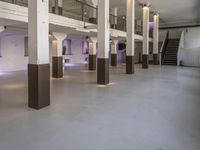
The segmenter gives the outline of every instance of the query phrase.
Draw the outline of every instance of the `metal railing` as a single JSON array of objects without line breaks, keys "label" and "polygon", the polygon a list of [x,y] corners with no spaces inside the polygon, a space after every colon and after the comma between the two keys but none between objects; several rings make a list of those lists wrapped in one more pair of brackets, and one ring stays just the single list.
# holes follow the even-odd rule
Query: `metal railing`
[{"label": "metal railing", "polygon": [[14,4],[21,6],[23,6],[28,7],[28,3],[27,0],[0,0],[1,1]]},{"label": "metal railing", "polygon": [[164,39],[163,44],[161,48],[161,63],[163,66],[165,54],[166,53],[166,49],[168,44],[169,36],[169,30],[166,35],[165,40]]},{"label": "metal railing", "polygon": [[[82,1],[78,0],[68,0],[70,1],[65,1],[65,3],[69,3],[70,5],[71,7],[68,5],[64,5],[63,8],[58,8],[57,7],[58,11],[54,11],[57,9],[55,7],[49,6],[49,12],[52,13],[70,18],[90,23],[97,24],[98,18],[97,20],[98,12],[98,8],[97,8],[86,3]],[[112,15],[111,13],[110,16],[110,27],[113,29],[124,31],[126,31],[126,19],[122,17]],[[1,1],[2,1],[14,4],[26,7],[28,7],[28,0],[0,0]],[[136,24],[135,29],[136,34],[142,34],[142,27],[137,25]],[[65,6],[69,6],[67,7]]]}]

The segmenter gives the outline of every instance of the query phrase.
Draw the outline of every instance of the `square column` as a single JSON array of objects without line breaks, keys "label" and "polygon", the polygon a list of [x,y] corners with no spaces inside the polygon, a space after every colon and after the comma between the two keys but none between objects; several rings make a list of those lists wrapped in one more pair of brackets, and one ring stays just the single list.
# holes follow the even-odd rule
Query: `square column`
[{"label": "square column", "polygon": [[143,9],[143,49],[142,64],[142,68],[147,69],[149,66],[149,8],[148,6],[144,6]]},{"label": "square column", "polygon": [[52,8],[52,12],[59,15],[63,15],[63,0],[53,0],[52,4],[53,4]]},{"label": "square column", "polygon": [[67,36],[67,35],[63,33],[53,32],[52,35],[54,37],[52,43],[52,77],[57,78],[62,78],[63,76],[63,53],[62,55],[63,47],[63,41]]},{"label": "square column", "polygon": [[158,65],[159,63],[159,54],[158,56],[159,52],[159,47],[158,49],[159,45],[158,47],[159,37],[159,14],[155,14],[154,17],[154,23],[153,38],[153,59],[154,65]]},{"label": "square column", "polygon": [[112,8],[111,10],[111,14],[112,16],[110,21],[111,23],[111,27],[112,27],[116,28],[118,19],[117,17],[118,15],[118,8]]},{"label": "square column", "polygon": [[28,7],[29,5],[28,12],[28,34],[29,40],[28,44],[29,48],[29,54],[28,75],[28,106],[35,109],[40,109],[49,105],[50,105],[50,73],[49,52],[49,14],[48,9],[49,11],[49,1],[47,0],[28,0]]},{"label": "square column", "polygon": [[127,0],[127,40],[126,57],[126,73],[129,74],[134,74],[134,51],[135,45],[134,47],[135,40],[134,35],[135,37],[135,0]]},{"label": "square column", "polygon": [[111,47],[111,66],[116,67],[117,65],[117,56],[118,44],[118,40],[112,40]]},{"label": "square column", "polygon": [[96,10],[97,6],[97,0],[91,0],[91,2],[89,4],[91,3],[92,7],[89,7],[89,11],[88,9],[89,13],[89,22],[92,23],[96,24],[97,22],[97,8]]},{"label": "square column", "polygon": [[95,37],[90,37],[89,42],[89,70],[94,71],[92,70],[96,70],[96,58],[97,44],[97,38]]},{"label": "square column", "polygon": [[110,33],[109,16],[109,0],[98,0],[98,55],[97,72],[97,82],[98,84],[102,84],[104,85],[109,84],[109,52],[110,42],[109,44],[110,38]]}]

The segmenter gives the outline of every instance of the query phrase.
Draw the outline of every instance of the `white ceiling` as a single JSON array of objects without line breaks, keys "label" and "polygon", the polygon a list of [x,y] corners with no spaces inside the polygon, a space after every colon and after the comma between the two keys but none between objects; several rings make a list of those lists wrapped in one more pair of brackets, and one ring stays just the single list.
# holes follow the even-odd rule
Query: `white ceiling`
[{"label": "white ceiling", "polygon": [[[143,3],[152,5],[151,6],[150,9],[152,11],[160,11],[161,23],[162,25],[165,21],[165,24],[173,25],[190,24],[200,23],[200,0],[136,0],[136,17],[138,18],[142,18],[142,7],[138,5],[142,3]],[[126,13],[126,0],[110,0],[111,6],[112,8],[115,7],[119,8],[119,14],[121,15],[125,15]]]}]

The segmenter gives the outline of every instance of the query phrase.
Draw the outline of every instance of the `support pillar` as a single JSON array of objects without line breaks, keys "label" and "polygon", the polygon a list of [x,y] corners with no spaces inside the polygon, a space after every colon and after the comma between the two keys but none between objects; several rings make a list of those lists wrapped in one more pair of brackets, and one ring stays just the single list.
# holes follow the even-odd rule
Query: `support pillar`
[{"label": "support pillar", "polygon": [[111,8],[111,13],[113,16],[112,20],[109,22],[111,22],[111,26],[115,28],[116,28],[118,19],[117,17],[118,15],[118,8],[113,8],[112,10]]},{"label": "support pillar", "polygon": [[28,41],[29,49],[29,54],[28,75],[28,105],[30,108],[39,109],[43,108],[49,105],[50,105],[50,73],[49,52],[49,11],[48,13],[49,7],[49,1],[47,0],[28,0],[28,4],[29,8],[28,15],[29,20],[28,23],[28,29],[29,43]]},{"label": "support pillar", "polygon": [[111,66],[116,67],[117,65],[117,56],[118,44],[118,40],[113,40],[111,44]]},{"label": "support pillar", "polygon": [[147,69],[148,69],[149,65],[149,7],[145,5],[143,8],[143,49],[142,64],[142,68]]},{"label": "support pillar", "polygon": [[134,74],[134,51],[135,45],[134,47],[135,40],[134,35],[135,37],[135,0],[127,0],[127,39],[126,56],[126,73],[129,74]]},{"label": "support pillar", "polygon": [[92,3],[90,4],[94,7],[92,8],[93,7],[90,8],[89,9],[89,22],[92,23],[96,24],[97,22],[97,9],[94,9],[97,8],[97,0],[91,0],[89,4]]},{"label": "support pillar", "polygon": [[53,4],[52,8],[52,12],[59,15],[63,15],[63,0],[53,0],[53,1],[52,5]]},{"label": "support pillar", "polygon": [[95,37],[91,37],[89,40],[89,70],[94,71],[92,70],[96,70],[96,57],[97,43],[97,38]]},{"label": "support pillar", "polygon": [[154,23],[153,38],[153,59],[154,65],[158,65],[159,63],[159,49],[158,51],[159,47],[158,49],[159,45],[158,47],[159,37],[159,14],[155,14],[154,17]]},{"label": "support pillar", "polygon": [[100,84],[106,85],[109,84],[109,49],[110,45],[109,40],[110,42],[110,33],[109,16],[109,0],[99,0],[98,3],[98,52],[97,69],[97,83]]},{"label": "support pillar", "polygon": [[52,77],[57,78],[62,78],[63,76],[63,53],[62,55],[63,47],[63,40],[67,37],[66,34],[55,32],[52,33],[52,34],[54,38],[54,40],[52,42]]}]

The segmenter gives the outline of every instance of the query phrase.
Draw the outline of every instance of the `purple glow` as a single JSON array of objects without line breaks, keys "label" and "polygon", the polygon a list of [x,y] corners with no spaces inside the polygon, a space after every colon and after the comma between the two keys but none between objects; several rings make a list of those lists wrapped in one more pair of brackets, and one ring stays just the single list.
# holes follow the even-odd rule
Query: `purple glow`
[{"label": "purple glow", "polygon": [[4,76],[9,74],[9,73],[2,71],[0,71],[0,76]]},{"label": "purple glow", "polygon": [[67,63],[63,65],[66,67],[76,67],[81,66],[89,63],[87,62],[82,62],[80,63]]},{"label": "purple glow", "polygon": [[154,28],[154,23],[153,22],[149,22],[149,28],[152,29]]}]

